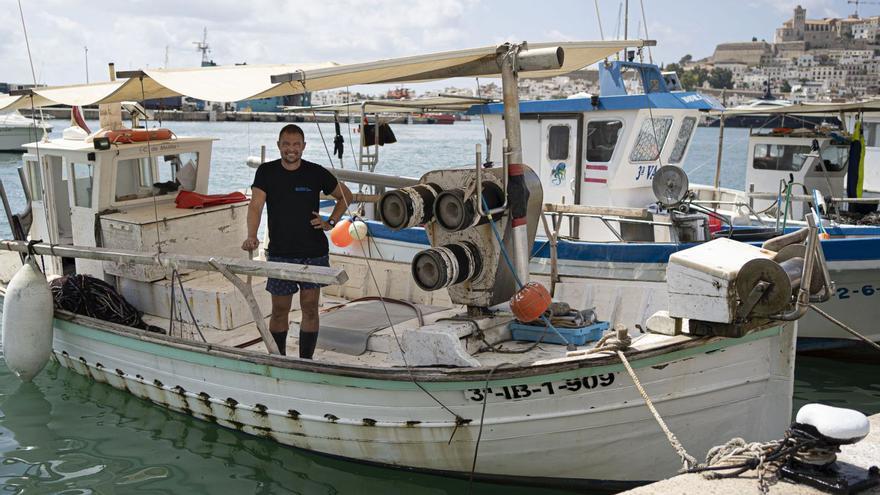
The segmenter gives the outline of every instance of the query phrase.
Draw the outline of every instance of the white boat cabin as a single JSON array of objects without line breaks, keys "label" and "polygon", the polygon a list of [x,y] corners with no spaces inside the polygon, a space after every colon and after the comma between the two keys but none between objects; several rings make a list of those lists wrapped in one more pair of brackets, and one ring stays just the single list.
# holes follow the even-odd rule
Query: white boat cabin
[{"label": "white boat cabin", "polygon": [[[813,130],[804,128],[793,131],[789,129],[778,129],[750,133],[748,141],[746,183],[749,192],[784,193],[786,184],[793,181],[792,195],[810,195],[815,189],[824,197],[847,197],[845,180],[849,163],[850,139],[834,131],[819,129]],[[802,201],[792,201],[789,207],[791,217],[799,219],[809,212],[809,204]],[[760,211],[776,204],[776,200],[754,199],[753,210]]]},{"label": "white boat cabin", "polygon": [[875,196],[880,196],[880,116],[875,113],[866,113],[863,118],[862,123],[862,133],[865,138],[865,170],[864,189],[866,195]]},{"label": "white boat cabin", "polygon": [[[245,259],[248,254],[240,249],[241,240],[245,238],[247,201],[197,208],[179,208],[175,201],[179,190],[173,184],[180,183],[180,189],[207,194],[213,138],[179,137],[170,140],[111,145],[107,150],[97,150],[92,142],[63,138],[25,145],[27,151],[23,157],[33,218],[28,237],[52,243],[156,253],[192,254]],[[170,309],[170,273],[165,267],[45,256],[47,274],[65,275],[73,272],[111,281],[126,298],[146,314],[167,316]],[[213,302],[196,306],[201,324],[220,329],[233,328],[250,318],[247,306],[219,273],[181,271],[188,281],[189,298]]]},{"label": "white boat cabin", "polygon": [[[615,61],[600,64],[600,94],[588,97],[557,100],[528,101],[520,103],[523,158],[525,163],[537,171],[544,187],[544,202],[556,203],[642,208],[656,202],[652,187],[652,179],[657,169],[664,165],[682,165],[702,112],[723,107],[713,98],[696,92],[671,91],[678,86],[655,65]],[[504,132],[503,107],[500,103],[473,107],[469,113],[483,116],[491,139],[488,158],[500,164]],[[563,227],[562,234],[595,241],[618,240],[599,218],[579,218],[578,223]],[[624,240],[653,241],[653,226],[621,222],[619,229]]]}]

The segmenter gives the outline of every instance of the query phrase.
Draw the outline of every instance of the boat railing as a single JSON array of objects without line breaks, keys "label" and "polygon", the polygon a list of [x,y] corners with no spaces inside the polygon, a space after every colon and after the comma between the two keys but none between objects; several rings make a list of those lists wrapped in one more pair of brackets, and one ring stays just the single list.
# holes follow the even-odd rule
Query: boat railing
[{"label": "boat railing", "polygon": [[[613,222],[642,224],[672,228],[673,224],[668,222],[653,220],[651,212],[645,208],[546,203],[543,206],[542,223],[550,250],[550,292],[552,296],[555,292],[555,286],[560,280],[558,266],[558,245],[564,218],[598,218],[612,234],[622,243],[627,242],[618,230],[614,227]],[[547,217],[551,217],[551,221],[549,223]]]},{"label": "boat railing", "polygon": [[273,354],[279,354],[278,347],[271,335],[253,292],[251,285],[235,275],[257,276],[330,285],[344,284],[349,277],[343,268],[324,267],[236,258],[226,258],[168,253],[153,253],[116,249],[35,243],[13,240],[0,240],[0,249],[42,255],[144,265],[160,265],[169,270],[182,269],[208,271],[217,271],[230,281],[243,296],[251,311],[253,319],[269,352]]}]

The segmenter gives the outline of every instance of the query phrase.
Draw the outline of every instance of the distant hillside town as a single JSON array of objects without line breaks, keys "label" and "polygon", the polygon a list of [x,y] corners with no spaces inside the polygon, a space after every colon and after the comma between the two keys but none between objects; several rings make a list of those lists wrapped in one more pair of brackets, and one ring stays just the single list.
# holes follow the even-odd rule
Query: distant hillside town
[{"label": "distant hillside town", "polygon": [[[770,90],[796,101],[834,100],[860,98],[880,94],[880,46],[877,41],[880,30],[880,16],[864,18],[853,15],[846,18],[807,19],[807,10],[798,5],[794,10],[792,18],[784,22],[776,31],[773,44],[753,37],[750,42],[736,42],[719,44],[710,58],[697,61],[683,59],[680,64],[670,64],[666,67],[691,76],[682,78],[684,84],[697,82],[701,86],[732,89],[762,91],[769,82]],[[714,73],[716,77],[713,82],[709,76]]]},{"label": "distant hillside town", "polygon": [[[773,95],[796,101],[829,101],[850,100],[880,95],[880,16],[862,18],[855,14],[845,18],[808,19],[806,9],[797,5],[792,17],[777,28],[773,43],[753,37],[751,41],[718,44],[712,56],[697,60],[687,54],[677,62],[667,64],[663,70],[677,72],[684,88],[689,90],[698,89],[724,96],[725,104],[732,106],[765,94],[768,88]],[[520,83],[520,97],[532,99],[559,99],[582,93],[596,93],[598,89],[598,72],[594,70],[581,70],[568,75],[542,79],[521,79]],[[440,93],[500,98],[500,85],[489,83],[476,88],[446,88],[441,91],[432,91],[420,96],[435,96]],[[312,103],[340,103],[350,96],[345,91],[312,95]]]}]

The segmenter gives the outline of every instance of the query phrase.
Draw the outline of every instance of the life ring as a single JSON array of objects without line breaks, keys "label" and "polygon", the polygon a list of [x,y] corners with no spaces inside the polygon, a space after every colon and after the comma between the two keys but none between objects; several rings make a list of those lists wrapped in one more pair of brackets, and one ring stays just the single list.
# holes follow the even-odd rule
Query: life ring
[{"label": "life ring", "polygon": [[777,127],[772,130],[773,135],[774,134],[782,134],[786,135],[792,133],[793,129],[792,128],[782,127]]},{"label": "life ring", "polygon": [[107,137],[111,144],[125,144],[139,142],[169,140],[175,138],[175,134],[170,130],[166,128],[155,128],[151,129],[127,129],[111,130],[106,132],[103,137]]}]

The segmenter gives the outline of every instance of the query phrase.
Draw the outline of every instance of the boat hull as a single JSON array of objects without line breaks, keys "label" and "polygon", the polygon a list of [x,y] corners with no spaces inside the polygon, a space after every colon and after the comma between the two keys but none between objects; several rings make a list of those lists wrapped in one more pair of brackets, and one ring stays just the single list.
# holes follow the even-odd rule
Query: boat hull
[{"label": "boat hull", "polygon": [[[483,393],[489,369],[435,381],[427,379],[420,383],[461,420],[442,408],[398,370],[388,379],[358,377],[350,370],[307,371],[299,360],[282,360],[290,364],[272,365],[267,359],[250,359],[232,349],[223,352],[195,344],[172,343],[144,334],[101,328],[107,324],[80,317],[72,321],[56,320],[54,353],[61,366],[181,413],[298,448],[368,462],[408,468],[469,474],[480,436],[476,473],[484,476],[637,483],[671,476],[681,464],[619,362],[565,370],[548,365],[547,370],[489,380],[485,418],[480,432]],[[692,347],[632,360],[632,364],[665,420],[691,454],[702,457],[709,448],[737,435],[756,441],[780,437],[790,420],[793,373],[793,328],[773,327],[739,339],[714,339]]]},{"label": "boat hull", "polygon": [[[9,152],[17,152],[22,153],[26,150],[23,147],[24,144],[33,142],[39,140],[43,134],[43,129],[39,128],[23,126],[11,126],[7,127],[0,125],[0,151]],[[52,128],[47,126],[46,132],[50,132]]]}]

